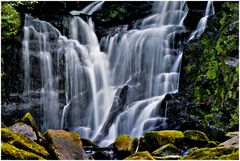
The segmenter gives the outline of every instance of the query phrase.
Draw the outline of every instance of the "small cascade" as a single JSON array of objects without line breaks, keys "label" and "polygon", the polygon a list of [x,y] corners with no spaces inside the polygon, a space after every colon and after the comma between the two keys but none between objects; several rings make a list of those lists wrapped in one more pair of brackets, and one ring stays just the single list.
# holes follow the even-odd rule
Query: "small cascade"
[{"label": "small cascade", "polygon": [[194,38],[198,38],[196,39],[200,38],[200,37],[204,31],[206,27],[207,23],[208,17],[214,15],[215,13],[214,7],[213,5],[213,1],[208,1],[205,12],[204,17],[201,18],[197,26],[195,31],[192,33],[191,34],[188,40],[189,41],[193,39]]}]

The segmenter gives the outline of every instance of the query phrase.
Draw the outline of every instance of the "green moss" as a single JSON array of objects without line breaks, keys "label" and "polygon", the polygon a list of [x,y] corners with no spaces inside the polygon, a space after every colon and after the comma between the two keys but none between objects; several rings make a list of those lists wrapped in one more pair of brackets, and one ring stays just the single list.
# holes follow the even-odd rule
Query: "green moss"
[{"label": "green moss", "polygon": [[142,152],[138,152],[124,159],[125,160],[155,160],[153,156],[151,156],[151,155],[148,151],[144,151]]},{"label": "green moss", "polygon": [[206,146],[207,147],[215,147],[219,144],[215,141],[209,141]]},{"label": "green moss", "polygon": [[239,150],[236,151],[236,152],[226,155],[224,155],[220,157],[219,156],[219,160],[239,160]]},{"label": "green moss", "polygon": [[[239,33],[238,35],[239,27],[239,16],[238,12],[239,4],[232,2],[224,2],[220,12],[214,16],[209,17],[207,27],[199,40],[194,40],[188,43],[184,51],[184,58],[183,71],[186,87],[186,91],[190,91],[194,97],[194,103],[196,104],[197,110],[190,111],[192,116],[198,119],[204,120],[204,125],[213,125],[222,128],[226,130],[235,127],[239,124],[238,110],[238,96],[239,90],[238,86],[239,74],[239,69],[238,65],[228,65],[229,60],[239,59]],[[205,108],[198,107],[205,103]]]},{"label": "green moss", "polygon": [[192,152],[187,156],[181,159],[186,160],[210,160],[221,159],[221,157],[225,156],[223,155],[228,155],[236,152],[237,150],[233,148],[199,148],[201,149],[197,149]]},{"label": "green moss", "polygon": [[22,149],[36,154],[43,157],[43,158],[47,158],[49,157],[49,153],[47,152],[45,148],[31,140],[27,138],[23,135],[19,133],[15,133],[11,131],[6,128],[2,128],[1,131],[2,138],[1,136],[2,142],[10,144],[20,149]]},{"label": "green moss", "polygon": [[14,146],[7,143],[2,143],[1,148],[1,155],[3,160],[43,160],[45,159],[33,153],[23,150],[19,149]]},{"label": "green moss", "polygon": [[143,138],[140,138],[140,142],[139,149],[141,151],[147,150],[150,152],[151,152],[163,146],[164,145],[171,143],[178,147],[181,147],[183,141],[184,135],[181,131],[173,130],[164,130],[162,131],[155,131],[147,132],[145,133]]}]

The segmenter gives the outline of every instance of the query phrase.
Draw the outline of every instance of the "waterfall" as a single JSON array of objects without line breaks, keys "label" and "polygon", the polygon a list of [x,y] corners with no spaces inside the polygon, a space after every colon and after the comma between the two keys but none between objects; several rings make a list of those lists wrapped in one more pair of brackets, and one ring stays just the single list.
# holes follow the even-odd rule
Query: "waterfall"
[{"label": "waterfall", "polygon": [[178,91],[179,77],[179,71],[182,54],[182,41],[176,42],[175,39],[176,34],[180,34],[185,31],[185,27],[183,25],[183,21],[188,12],[188,9],[185,2],[169,2],[155,2],[153,10],[153,14],[148,17],[144,18],[141,22],[136,25],[134,29],[123,31],[114,35],[110,35],[102,39],[101,43],[106,51],[113,74],[113,82],[114,86],[120,86],[129,85],[130,89],[127,96],[127,103],[125,109],[116,119],[110,128],[109,133],[100,144],[102,146],[110,144],[120,133],[125,133],[135,137],[139,137],[146,131],[153,130],[154,125],[158,123],[164,129],[166,118],[165,116],[159,116],[159,110],[166,110],[161,108],[161,103],[167,93],[175,93]]},{"label": "waterfall", "polygon": [[[30,86],[33,81],[33,71],[34,65],[32,58],[37,59],[39,63],[37,65],[40,70],[41,86],[39,90],[41,97],[42,120],[41,129],[45,130],[50,128],[57,129],[68,129],[80,133],[81,137],[101,141],[96,142],[101,146],[110,145],[119,134],[125,133],[135,137],[139,137],[146,131],[153,130],[157,126],[163,129],[166,127],[167,106],[161,107],[161,104],[166,94],[177,93],[179,84],[180,68],[183,51],[182,52],[184,40],[175,38],[186,31],[183,22],[188,12],[188,8],[186,2],[176,1],[163,1],[159,2],[154,2],[151,15],[143,19],[137,21],[131,28],[127,25],[117,27],[115,32],[101,39],[100,43],[94,31],[94,25],[91,16],[85,21],[78,15],[78,11],[71,11],[73,16],[69,22],[69,35],[63,35],[54,27],[49,23],[35,18],[26,14],[24,29],[23,52],[25,76],[24,81],[25,93],[37,89]],[[113,109],[118,107],[113,106],[115,98],[119,92],[123,87],[127,87],[126,100],[121,110]],[[90,15],[95,11],[101,8],[103,2],[94,2],[79,12]],[[108,118],[111,114],[111,110],[120,111],[110,124]],[[106,124],[110,125],[104,130]],[[108,132],[100,135],[105,130]],[[163,112],[163,117],[159,114]]]}]

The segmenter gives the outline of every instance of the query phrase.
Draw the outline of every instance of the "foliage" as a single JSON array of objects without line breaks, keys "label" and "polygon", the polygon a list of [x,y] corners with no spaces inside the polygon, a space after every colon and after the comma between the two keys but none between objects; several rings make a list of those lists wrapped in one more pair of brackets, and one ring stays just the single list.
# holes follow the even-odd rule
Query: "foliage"
[{"label": "foliage", "polygon": [[18,32],[21,25],[21,21],[19,12],[16,10],[12,3],[3,2],[2,4],[1,17],[2,35],[2,39],[14,39],[17,35]]},{"label": "foliage", "polygon": [[[214,125],[226,129],[234,127],[238,124],[238,94],[239,90],[238,86],[239,70],[238,65],[229,65],[227,62],[232,59],[238,60],[238,41],[239,37],[238,33],[239,29],[238,25],[238,3],[230,2],[224,2],[221,12],[208,20],[208,26],[204,33],[199,40],[196,40],[189,43],[185,53],[186,57],[187,63],[183,69],[187,74],[190,89],[194,95],[194,100],[201,112],[194,116],[203,120],[204,120],[203,124],[210,125]],[[205,107],[202,108],[203,103]]]}]

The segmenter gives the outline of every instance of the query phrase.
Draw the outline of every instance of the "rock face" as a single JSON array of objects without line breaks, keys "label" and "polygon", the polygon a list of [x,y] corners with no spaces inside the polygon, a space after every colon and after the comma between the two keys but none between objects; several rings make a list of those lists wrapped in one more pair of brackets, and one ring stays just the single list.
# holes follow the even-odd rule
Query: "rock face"
[{"label": "rock face", "polygon": [[209,141],[209,140],[205,133],[202,132],[197,130],[188,130],[184,132],[184,140],[188,147],[203,147],[207,145]]},{"label": "rock face", "polygon": [[164,130],[162,131],[156,131],[146,132],[142,138],[140,138],[139,149],[139,151],[149,150],[147,151],[152,152],[157,149],[163,146],[164,145],[171,143],[178,147],[179,146],[180,148],[183,142],[184,135],[181,131],[173,130]]},{"label": "rock face", "polygon": [[151,156],[151,155],[148,151],[144,151],[142,152],[138,152],[124,159],[125,160],[155,160],[153,156]]},{"label": "rock face", "polygon": [[9,127],[10,130],[14,132],[23,134],[23,135],[32,140],[35,141],[37,140],[37,136],[32,127],[27,125],[28,124],[26,124],[19,122]]},{"label": "rock face", "polygon": [[122,159],[132,154],[136,151],[138,144],[138,139],[125,134],[122,134],[118,136],[113,144],[113,148],[114,146],[117,150],[117,157],[118,159]]},{"label": "rock face", "polygon": [[19,149],[12,145],[7,143],[2,143],[1,148],[1,158],[4,160],[43,160],[45,159],[41,157],[36,154],[20,149]]},{"label": "rock face", "polygon": [[72,132],[67,132],[63,130],[48,130],[44,133],[44,137],[48,140],[48,144],[49,150],[56,158],[56,159],[65,160],[83,160],[84,158],[84,152],[79,134]]},{"label": "rock face", "polygon": [[1,131],[1,136],[2,142],[7,143],[16,147],[17,148],[28,151],[29,152],[34,153],[46,159],[49,157],[49,153],[47,152],[45,148],[33,141],[29,139],[23,135],[19,133],[16,133],[6,128],[2,128]]}]

